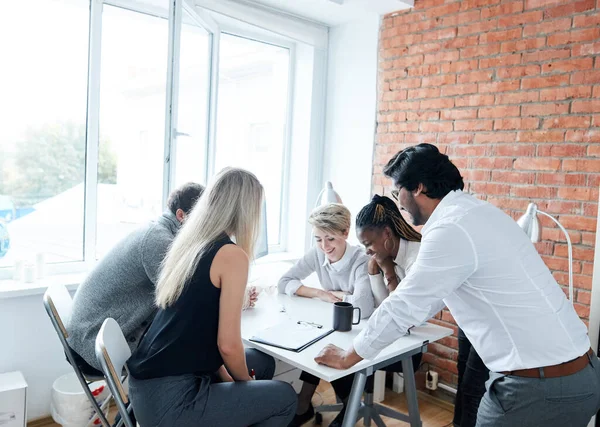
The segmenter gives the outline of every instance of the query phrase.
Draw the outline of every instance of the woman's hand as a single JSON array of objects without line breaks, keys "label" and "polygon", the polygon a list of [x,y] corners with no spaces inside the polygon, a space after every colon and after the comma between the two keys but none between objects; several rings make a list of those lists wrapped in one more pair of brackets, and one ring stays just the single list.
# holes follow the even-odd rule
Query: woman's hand
[{"label": "woman's hand", "polygon": [[254,307],[258,299],[258,295],[259,293],[256,287],[255,286],[251,286],[249,292],[249,307]]},{"label": "woman's hand", "polygon": [[381,271],[379,265],[375,256],[371,256],[368,263],[368,274],[371,275],[376,275],[380,274]]},{"label": "woman's hand", "polygon": [[340,299],[340,301],[343,301],[345,296],[349,295],[349,293],[341,291],[330,291],[333,295]]},{"label": "woman's hand", "polygon": [[222,365],[217,372],[221,382],[234,382],[234,380],[231,376],[227,370],[224,365]]},{"label": "woman's hand", "polygon": [[258,292],[255,286],[251,286],[246,289],[243,306],[242,309],[244,310],[248,308],[253,308],[255,305],[258,299]]},{"label": "woman's hand", "polygon": [[392,292],[396,289],[399,283],[398,278],[395,271],[395,262],[390,256],[382,260],[376,260],[377,263],[385,278],[386,278],[388,290]]},{"label": "woman's hand", "polygon": [[342,301],[342,299],[337,297],[333,292],[321,290],[318,295],[318,298],[323,301],[333,303]]}]

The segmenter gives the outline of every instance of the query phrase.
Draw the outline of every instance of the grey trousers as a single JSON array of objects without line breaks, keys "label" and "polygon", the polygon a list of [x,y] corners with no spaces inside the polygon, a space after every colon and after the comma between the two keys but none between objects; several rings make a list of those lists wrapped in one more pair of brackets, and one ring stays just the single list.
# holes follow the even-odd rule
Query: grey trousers
[{"label": "grey trousers", "polygon": [[480,404],[477,417],[476,427],[585,427],[600,407],[600,360],[593,354],[588,365],[582,370],[572,375],[563,377],[538,379],[504,375],[499,373],[490,372],[490,377],[486,384],[486,392]]},{"label": "grey trousers", "polygon": [[297,396],[291,385],[283,382],[270,380],[273,376],[275,367],[274,358],[253,349],[247,349],[246,354],[248,368],[255,370],[257,381],[226,383],[215,382],[215,378],[210,376],[197,377],[189,375],[142,380],[130,379],[130,396],[137,420],[141,427],[243,427],[247,426],[274,427],[287,426],[294,416],[297,402]]}]

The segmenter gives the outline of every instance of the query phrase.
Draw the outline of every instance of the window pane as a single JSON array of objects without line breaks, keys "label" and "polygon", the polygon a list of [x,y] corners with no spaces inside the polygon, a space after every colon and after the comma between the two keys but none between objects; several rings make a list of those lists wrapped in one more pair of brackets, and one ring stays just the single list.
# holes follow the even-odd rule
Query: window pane
[{"label": "window pane", "polygon": [[193,181],[204,184],[206,158],[210,73],[210,50],[211,36],[206,30],[196,24],[191,18],[188,13],[184,11],[181,35],[180,54],[179,91],[177,126],[178,136],[176,142],[175,180],[173,188],[189,181]]},{"label": "window pane", "polygon": [[217,171],[226,166],[243,167],[255,173],[265,188],[267,203],[268,233],[269,245],[280,244],[280,226],[284,150],[286,146],[286,139],[289,63],[289,49],[230,35],[225,34],[221,37],[220,66],[218,100],[218,122],[215,167]]},{"label": "window pane", "polygon": [[103,5],[100,114],[100,131],[98,185],[98,212],[96,256],[101,257],[119,240],[142,223],[157,217],[163,211],[162,200],[167,60],[168,32],[168,20],[111,6]]},{"label": "window pane", "polygon": [[0,215],[10,236],[10,248],[5,252],[0,250],[0,267],[11,266],[16,260],[33,261],[36,253],[45,253],[46,262],[57,262],[81,260],[83,255],[83,220],[85,163],[89,2],[80,0],[31,0],[3,2],[0,17],[0,57],[4,60],[0,72],[0,116],[2,120],[0,139]]}]

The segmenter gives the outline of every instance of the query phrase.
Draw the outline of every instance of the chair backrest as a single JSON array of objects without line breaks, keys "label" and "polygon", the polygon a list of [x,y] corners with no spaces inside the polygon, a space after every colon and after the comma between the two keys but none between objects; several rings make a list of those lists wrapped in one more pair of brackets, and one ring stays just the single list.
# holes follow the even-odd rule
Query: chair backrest
[{"label": "chair backrest", "polygon": [[65,285],[55,284],[48,287],[43,298],[45,308],[52,321],[57,333],[61,334],[65,339],[69,336],[66,327],[69,323],[71,318],[73,303],[73,301]]},{"label": "chair backrest", "polygon": [[98,361],[101,366],[104,373],[108,380],[112,392],[115,397],[119,396],[124,405],[129,401],[125,392],[122,381],[121,373],[126,366],[125,364],[131,355],[131,351],[119,325],[113,318],[107,318],[103,323],[96,338],[95,350]]}]

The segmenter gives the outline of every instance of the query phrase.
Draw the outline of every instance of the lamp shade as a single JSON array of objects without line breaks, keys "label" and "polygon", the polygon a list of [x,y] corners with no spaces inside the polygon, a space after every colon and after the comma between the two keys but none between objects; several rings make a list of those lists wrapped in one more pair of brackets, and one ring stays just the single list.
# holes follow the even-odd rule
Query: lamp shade
[{"label": "lamp shade", "polygon": [[522,228],[531,240],[532,242],[536,243],[540,241],[540,226],[539,221],[537,217],[538,211],[537,205],[534,203],[530,203],[527,208],[526,213],[517,220],[517,224]]},{"label": "lamp shade", "polygon": [[328,181],[325,187],[322,192],[320,200],[320,205],[332,203],[342,203],[342,199],[338,194],[333,188],[332,183]]}]

